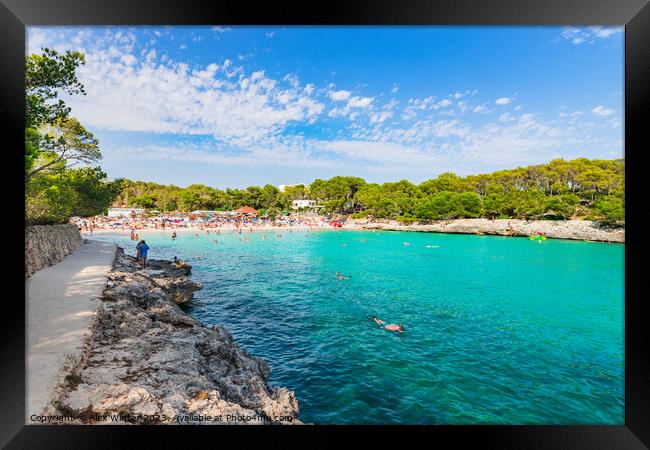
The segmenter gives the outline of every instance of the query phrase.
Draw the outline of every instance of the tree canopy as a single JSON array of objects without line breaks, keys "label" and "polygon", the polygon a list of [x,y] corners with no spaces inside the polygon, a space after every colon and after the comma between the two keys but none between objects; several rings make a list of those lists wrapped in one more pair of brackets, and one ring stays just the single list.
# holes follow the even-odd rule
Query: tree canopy
[{"label": "tree canopy", "polygon": [[260,210],[276,211],[288,208],[294,199],[312,199],[322,206],[325,213],[351,214],[355,217],[369,217],[425,221],[432,220],[485,217],[490,218],[554,219],[584,218],[614,223],[624,221],[624,160],[590,160],[581,158],[571,161],[558,159],[545,164],[464,177],[448,172],[416,185],[406,180],[379,184],[369,183],[358,177],[337,176],[327,180],[317,179],[308,186],[296,186],[281,192],[273,186],[251,186],[245,189],[219,189],[197,184],[184,188],[127,180],[116,202],[117,206],[138,206],[166,211],[179,210],[189,211],[205,209],[228,210],[248,205]]},{"label": "tree canopy", "polygon": [[25,70],[25,89],[26,115],[25,141],[26,223],[31,224],[66,223],[72,215],[89,216],[104,213],[122,189],[120,180],[110,182],[104,172],[98,167],[93,167],[101,158],[98,139],[75,118],[70,115],[71,109],[59,98],[59,94],[85,95],[84,87],[77,77],[77,68],[84,63],[84,54],[68,50],[64,55],[46,48],[39,54],[33,54],[26,57]]}]

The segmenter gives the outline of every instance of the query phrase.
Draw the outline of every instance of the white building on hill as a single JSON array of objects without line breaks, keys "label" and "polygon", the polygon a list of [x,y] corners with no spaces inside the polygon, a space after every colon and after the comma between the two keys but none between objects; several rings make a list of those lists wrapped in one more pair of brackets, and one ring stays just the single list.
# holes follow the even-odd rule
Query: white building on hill
[{"label": "white building on hill", "polygon": [[318,206],[314,200],[294,200],[293,199],[291,208],[293,209],[310,208],[312,209],[321,208],[321,206]]}]

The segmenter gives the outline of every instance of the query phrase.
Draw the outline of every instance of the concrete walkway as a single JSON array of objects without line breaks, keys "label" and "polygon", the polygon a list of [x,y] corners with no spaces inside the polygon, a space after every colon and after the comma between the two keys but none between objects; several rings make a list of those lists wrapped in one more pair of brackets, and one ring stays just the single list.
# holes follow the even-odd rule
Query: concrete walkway
[{"label": "concrete walkway", "polygon": [[60,381],[60,371],[68,355],[77,356],[81,353],[84,340],[90,333],[89,327],[96,312],[99,302],[99,298],[106,284],[107,274],[111,270],[116,250],[116,245],[97,241],[89,241],[74,252],[53,266],[42,269],[31,276],[26,282],[26,424],[34,423],[29,419],[32,414],[41,414],[49,404],[54,389]]}]

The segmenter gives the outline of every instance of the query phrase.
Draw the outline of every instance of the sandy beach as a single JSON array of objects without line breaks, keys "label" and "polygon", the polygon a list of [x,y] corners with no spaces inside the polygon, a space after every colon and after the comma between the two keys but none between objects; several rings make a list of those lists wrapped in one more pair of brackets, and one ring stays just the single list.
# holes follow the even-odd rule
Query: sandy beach
[{"label": "sandy beach", "polygon": [[[625,228],[605,228],[595,222],[584,220],[546,221],[532,221],[512,219],[459,219],[439,221],[433,223],[404,225],[396,221],[387,220],[381,221],[372,221],[360,219],[349,219],[340,227],[333,227],[324,223],[314,226],[301,224],[279,226],[268,224],[244,225],[238,228],[232,224],[227,224],[217,227],[208,227],[198,224],[188,224],[187,226],[162,228],[153,226],[135,227],[136,232],[157,232],[163,234],[179,233],[206,234],[272,232],[362,230],[402,231],[461,234],[477,234],[526,237],[539,232],[552,239],[564,239],[620,243],[625,243]],[[124,228],[98,228],[91,231],[81,230],[82,235],[89,237],[93,234],[107,233],[130,234],[131,228],[125,226]]]}]

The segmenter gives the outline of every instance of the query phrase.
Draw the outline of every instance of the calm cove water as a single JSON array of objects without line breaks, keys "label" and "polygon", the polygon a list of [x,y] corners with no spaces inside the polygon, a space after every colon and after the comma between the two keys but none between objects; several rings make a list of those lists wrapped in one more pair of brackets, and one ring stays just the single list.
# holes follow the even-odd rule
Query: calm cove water
[{"label": "calm cove water", "polygon": [[[176,255],[194,265],[192,278],[205,284],[187,312],[208,325],[227,326],[241,347],[270,363],[272,385],[288,387],[296,393],[303,422],[322,424],[624,424],[624,245],[555,240],[538,243],[525,238],[396,232],[321,231],[274,232],[203,234],[179,232],[176,241],[159,231],[141,232],[151,249],[148,257],[170,259]],[[105,234],[92,237],[117,243],[133,256],[135,243],[127,235]],[[369,319],[372,314],[389,323],[404,323],[404,334],[383,330]],[[353,276],[348,280],[337,280],[335,272]]]}]

